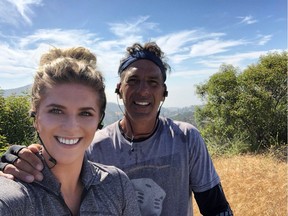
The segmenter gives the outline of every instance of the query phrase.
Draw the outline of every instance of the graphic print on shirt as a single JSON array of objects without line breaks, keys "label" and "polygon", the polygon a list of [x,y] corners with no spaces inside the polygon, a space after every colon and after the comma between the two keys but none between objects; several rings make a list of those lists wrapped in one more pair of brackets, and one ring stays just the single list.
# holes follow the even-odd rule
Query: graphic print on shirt
[{"label": "graphic print on shirt", "polygon": [[145,212],[145,215],[141,214],[144,216],[152,216],[150,215],[156,216],[160,216],[160,215],[162,211],[163,202],[165,198],[166,194],[164,190],[156,183],[151,179],[149,178],[142,178],[138,179],[133,179],[131,180],[134,186],[134,187],[136,194],[137,200],[138,202],[142,213]]}]

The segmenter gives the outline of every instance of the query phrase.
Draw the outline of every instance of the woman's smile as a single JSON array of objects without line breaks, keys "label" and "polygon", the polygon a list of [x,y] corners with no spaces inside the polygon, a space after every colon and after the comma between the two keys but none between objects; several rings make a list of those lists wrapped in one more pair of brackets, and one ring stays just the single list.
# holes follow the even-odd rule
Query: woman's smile
[{"label": "woman's smile", "polygon": [[59,137],[57,135],[56,139],[62,144],[69,145],[73,145],[78,144],[78,143],[80,140],[80,138],[72,138],[74,139],[69,138]]}]

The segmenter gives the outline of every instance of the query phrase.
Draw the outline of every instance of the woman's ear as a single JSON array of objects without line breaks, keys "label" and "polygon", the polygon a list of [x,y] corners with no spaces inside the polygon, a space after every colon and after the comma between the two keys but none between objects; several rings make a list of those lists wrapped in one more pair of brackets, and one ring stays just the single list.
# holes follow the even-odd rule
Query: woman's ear
[{"label": "woman's ear", "polygon": [[33,125],[36,131],[39,132],[38,127],[38,123],[36,118],[35,116],[33,123]]},{"label": "woman's ear", "polygon": [[38,123],[38,119],[35,111],[34,111],[30,113],[30,115],[33,119],[33,126],[37,132],[39,132]]}]

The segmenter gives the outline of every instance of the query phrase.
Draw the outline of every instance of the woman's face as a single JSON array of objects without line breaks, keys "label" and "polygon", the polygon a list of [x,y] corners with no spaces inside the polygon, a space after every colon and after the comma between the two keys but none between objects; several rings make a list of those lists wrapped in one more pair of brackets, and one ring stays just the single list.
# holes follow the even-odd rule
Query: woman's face
[{"label": "woman's face", "polygon": [[[56,159],[57,164],[67,164],[75,162],[77,163],[82,162],[85,150],[91,143],[98,125],[101,114],[100,113],[99,95],[93,89],[82,84],[68,83],[70,84],[57,84],[51,88],[47,89],[44,96],[41,98],[39,107],[36,114],[35,126],[46,148],[51,156]],[[46,159],[49,158],[45,149],[44,148],[43,154]]]}]

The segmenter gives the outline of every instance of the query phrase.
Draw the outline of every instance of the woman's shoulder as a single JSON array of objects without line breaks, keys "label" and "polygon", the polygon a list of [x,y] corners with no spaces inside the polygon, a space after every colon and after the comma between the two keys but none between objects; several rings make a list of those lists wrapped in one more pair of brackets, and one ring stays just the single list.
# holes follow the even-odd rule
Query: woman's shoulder
[{"label": "woman's shoulder", "polygon": [[23,184],[18,181],[15,181],[1,176],[0,179],[0,186],[1,184],[0,191],[0,195],[4,195],[5,197],[5,192],[14,193],[23,194],[24,188],[25,188]]},{"label": "woman's shoulder", "polygon": [[98,178],[94,179],[97,183],[98,184],[102,184],[103,188],[110,188],[115,193],[119,193],[119,189],[121,192],[123,188],[127,186],[127,184],[130,184],[130,180],[126,173],[120,169],[114,166],[101,164],[100,163],[90,162],[93,166],[96,173],[97,177]]},{"label": "woman's shoulder", "polygon": [[28,189],[25,185],[25,183],[8,179],[4,177],[0,177],[0,201],[6,204],[6,208],[11,208],[11,210],[16,206],[20,209],[25,209],[25,206],[27,206],[28,196]]},{"label": "woman's shoulder", "polygon": [[93,165],[95,169],[101,172],[107,173],[114,176],[117,175],[115,176],[119,175],[123,175],[126,176],[126,174],[120,169],[115,166],[111,165],[107,165],[103,164],[90,161],[88,162]]}]

